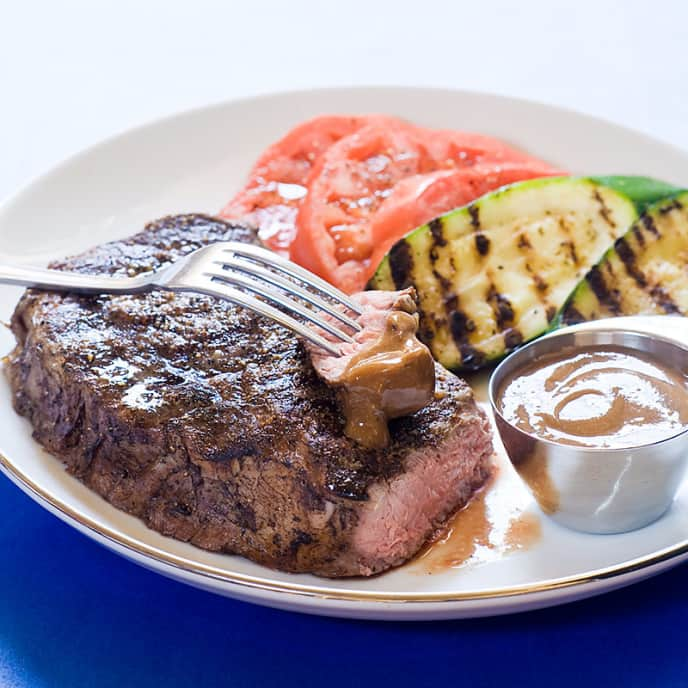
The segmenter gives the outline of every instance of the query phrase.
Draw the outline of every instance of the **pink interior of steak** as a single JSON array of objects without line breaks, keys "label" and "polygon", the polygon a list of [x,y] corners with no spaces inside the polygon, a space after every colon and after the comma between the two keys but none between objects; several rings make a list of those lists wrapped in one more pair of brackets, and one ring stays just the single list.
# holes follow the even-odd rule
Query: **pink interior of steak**
[{"label": "pink interior of steak", "polygon": [[[401,291],[371,291],[358,293],[351,296],[363,307],[363,313],[356,319],[363,329],[353,335],[353,342],[340,344],[340,356],[334,356],[314,345],[309,345],[313,364],[317,372],[324,380],[331,382],[338,379],[353,356],[367,345],[377,340],[385,330],[387,317],[391,311],[397,309],[415,313],[416,308],[412,288]],[[330,335],[323,333],[328,338],[334,340]]]},{"label": "pink interior of steak", "polygon": [[489,476],[493,449],[488,421],[483,412],[476,408],[474,417],[459,425],[440,446],[416,449],[409,458],[406,471],[388,482],[374,484],[369,491],[369,501],[360,514],[353,540],[353,552],[357,558],[361,572],[367,575],[401,563],[418,550],[451,513],[464,505]]}]

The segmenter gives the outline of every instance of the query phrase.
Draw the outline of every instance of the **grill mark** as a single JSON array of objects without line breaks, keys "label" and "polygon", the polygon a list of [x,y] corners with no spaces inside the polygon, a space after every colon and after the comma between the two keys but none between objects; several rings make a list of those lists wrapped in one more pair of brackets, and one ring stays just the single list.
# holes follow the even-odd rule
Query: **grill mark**
[{"label": "grill mark", "polygon": [[665,289],[658,285],[651,287],[650,292],[649,292],[656,304],[660,306],[667,314],[681,314],[681,310],[675,303],[670,295]]},{"label": "grill mark", "polygon": [[548,284],[541,276],[537,274],[532,274],[532,278],[535,284],[537,290],[542,293],[546,292],[549,288]]},{"label": "grill mark", "polygon": [[419,310],[419,322],[418,337],[420,341],[429,346],[435,338],[437,332],[441,331],[446,327],[448,322],[446,317],[439,316],[434,313],[427,313],[421,307]]},{"label": "grill mark", "polygon": [[455,311],[458,307],[458,298],[455,293],[451,293],[443,298],[444,307],[448,313]]},{"label": "grill mark", "polygon": [[428,226],[432,236],[434,246],[441,247],[446,246],[447,242],[443,234],[443,222],[441,217],[437,217],[439,218],[435,218],[428,223]]},{"label": "grill mark", "polygon": [[645,238],[642,232],[636,223],[634,223],[632,229],[633,235],[635,239],[641,248],[645,246]]},{"label": "grill mark", "polygon": [[429,345],[435,337],[435,333],[427,323],[421,322],[419,329],[419,337],[424,344]]},{"label": "grill mark", "polygon": [[432,272],[434,277],[439,283],[443,291],[447,291],[452,289],[452,285],[451,281],[437,270],[433,268]]},{"label": "grill mark", "polygon": [[514,315],[513,308],[508,298],[501,294],[497,294],[496,298],[498,306],[498,325],[502,327],[509,322],[513,322]]},{"label": "grill mark", "polygon": [[594,189],[593,195],[594,199],[599,203],[600,207],[600,215],[607,224],[611,227],[616,228],[616,223],[612,219],[610,211],[608,207],[605,203],[602,197],[597,188]]},{"label": "grill mark", "polygon": [[389,262],[392,279],[397,290],[403,289],[412,285],[411,275],[413,268],[413,259],[409,245],[405,240],[401,240],[392,246],[389,253]]},{"label": "grill mark", "polygon": [[517,245],[518,248],[523,250],[526,249],[532,249],[532,244],[528,238],[525,234],[521,233],[518,240]]},{"label": "grill mark", "polygon": [[458,297],[454,291],[452,283],[449,279],[440,273],[435,269],[433,269],[433,275],[438,282],[440,286],[442,294],[442,298],[446,312],[450,313],[458,308]]},{"label": "grill mark", "polygon": [[562,316],[563,322],[569,325],[577,324],[586,321],[586,319],[576,308],[572,306],[566,307]]},{"label": "grill mark", "polygon": [[471,225],[476,231],[480,229],[480,224],[479,209],[476,205],[472,205],[468,207],[468,211],[470,216]]},{"label": "grill mark", "polygon": [[617,239],[614,245],[614,249],[621,260],[629,276],[633,278],[639,287],[643,289],[647,288],[647,280],[645,276],[636,264],[636,257],[632,249],[624,237]]},{"label": "grill mark", "polygon": [[674,199],[667,205],[659,208],[659,214],[664,215],[674,210],[680,210],[684,207],[678,199]]},{"label": "grill mark", "polygon": [[659,238],[661,235],[655,224],[653,219],[650,214],[645,213],[642,217],[641,220],[646,230],[648,231],[656,237]]},{"label": "grill mark", "polygon": [[489,252],[490,246],[490,241],[482,232],[477,232],[475,235],[475,242],[476,248],[478,252],[481,256],[485,256]]},{"label": "grill mark", "polygon": [[468,341],[469,334],[475,330],[475,322],[459,309],[451,313],[449,321],[450,331],[461,356],[461,365],[465,368],[474,370],[480,368],[485,362],[485,354],[474,347]]},{"label": "grill mark", "polygon": [[504,329],[506,325],[513,321],[514,317],[514,313],[513,308],[508,298],[504,295],[498,292],[492,283],[486,297],[492,308],[495,315],[496,323],[500,329]]},{"label": "grill mark", "polygon": [[461,363],[464,368],[473,370],[477,370],[483,366],[486,358],[485,354],[465,342],[459,348],[462,359]]},{"label": "grill mark", "polygon": [[598,266],[596,265],[590,269],[585,278],[600,303],[608,307],[611,312],[615,314],[620,314],[620,305],[618,299],[618,295],[608,289],[603,276]]},{"label": "grill mark", "polygon": [[465,313],[459,310],[456,310],[451,313],[449,321],[451,334],[459,349],[463,344],[467,343],[467,338],[469,334],[475,330],[475,324],[473,320],[468,317]]},{"label": "grill mark", "polygon": [[507,352],[511,351],[523,343],[523,336],[521,332],[517,329],[513,328],[508,328],[504,333],[503,337],[505,348]]},{"label": "grill mark", "polygon": [[570,258],[575,266],[578,266],[580,263],[578,255],[576,249],[575,244],[572,240],[568,240],[560,243],[561,245],[568,249],[569,254]]},{"label": "grill mark", "polygon": [[568,249],[570,258],[575,266],[580,266],[580,261],[577,252],[575,242],[571,237],[571,228],[563,217],[558,217],[558,225],[561,232],[569,238],[562,241],[560,244]]},{"label": "grill mark", "polygon": [[489,252],[490,246],[490,241],[481,230],[481,226],[479,214],[479,208],[474,205],[468,206],[471,224],[475,232],[475,243],[476,249],[481,256],[485,256]]},{"label": "grill mark", "polygon": [[556,307],[552,305],[548,305],[545,312],[546,316],[548,322],[551,322],[555,316],[557,311]]}]

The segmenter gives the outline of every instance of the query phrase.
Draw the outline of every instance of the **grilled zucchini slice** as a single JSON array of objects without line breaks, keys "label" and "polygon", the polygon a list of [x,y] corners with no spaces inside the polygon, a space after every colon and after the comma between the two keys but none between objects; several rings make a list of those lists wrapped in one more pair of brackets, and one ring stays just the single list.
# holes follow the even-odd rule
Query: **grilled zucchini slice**
[{"label": "grilled zucchini slice", "polygon": [[380,265],[369,286],[378,289],[399,289],[414,285],[419,295],[421,323],[419,333],[438,361],[450,369],[476,369],[501,357],[522,343],[543,333],[575,285],[615,239],[622,235],[637,217],[635,206],[627,196],[588,178],[563,177],[538,179],[512,185],[485,196],[471,204],[442,216],[417,229],[395,244]]},{"label": "grilled zucchini slice", "polygon": [[554,324],[558,326],[618,315],[647,314],[677,314],[688,315],[688,191],[652,205],[587,273],[566,302]]}]

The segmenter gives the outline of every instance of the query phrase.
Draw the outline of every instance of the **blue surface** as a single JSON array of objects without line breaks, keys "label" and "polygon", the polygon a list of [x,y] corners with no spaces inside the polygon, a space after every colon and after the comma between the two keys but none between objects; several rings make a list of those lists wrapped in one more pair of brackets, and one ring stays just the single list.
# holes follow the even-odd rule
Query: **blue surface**
[{"label": "blue surface", "polygon": [[640,584],[602,597],[557,608],[508,617],[440,623],[385,623],[328,619],[287,613],[236,602],[192,589],[135,566],[96,545],[48,514],[0,475],[0,552],[0,687],[79,687],[198,686],[361,686],[519,686],[556,688],[564,686],[688,686],[688,567],[684,566]]}]

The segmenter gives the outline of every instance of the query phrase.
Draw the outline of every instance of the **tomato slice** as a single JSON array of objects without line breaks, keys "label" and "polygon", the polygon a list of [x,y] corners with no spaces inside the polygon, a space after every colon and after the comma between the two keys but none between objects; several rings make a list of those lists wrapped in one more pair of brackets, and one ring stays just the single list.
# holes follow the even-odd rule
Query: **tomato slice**
[{"label": "tomato slice", "polygon": [[[348,292],[362,289],[377,265],[378,259],[392,243],[410,229],[440,213],[467,202],[482,194],[470,192],[471,185],[488,190],[495,187],[487,183],[480,185],[479,180],[487,174],[487,168],[482,168],[474,174],[463,177],[449,174],[487,164],[500,165],[511,161],[545,170],[545,164],[494,139],[476,134],[423,129],[403,122],[373,122],[335,143],[323,153],[311,170],[307,183],[310,192],[300,205],[297,217],[297,234],[290,248],[290,258]],[[393,201],[397,185],[410,178],[415,178],[400,188],[398,201]],[[376,216],[384,207],[385,214],[375,230]],[[502,172],[503,178],[515,180],[518,174],[514,168],[512,176]],[[428,193],[428,210],[422,207],[423,198]],[[507,183],[496,175],[496,186]],[[427,173],[434,173],[434,177],[423,179]],[[461,183],[461,191],[451,185]]]},{"label": "tomato slice", "polygon": [[439,166],[455,168],[469,166],[485,161],[500,162],[529,162],[542,163],[539,159],[533,157],[524,152],[510,146],[501,140],[477,133],[451,130],[424,130],[423,140],[429,153]]},{"label": "tomato slice", "polygon": [[387,121],[393,119],[381,115],[359,116],[343,116],[334,115],[317,117],[297,126],[281,139],[267,148],[253,166],[246,184],[220,212],[221,216],[233,219],[241,218],[258,226],[260,237],[265,244],[282,253],[286,252],[295,234],[295,221],[298,207],[307,193],[306,181],[313,165],[322,153],[338,140],[351,134],[372,121]]},{"label": "tomato slice", "polygon": [[432,168],[432,164],[415,135],[415,128],[409,125],[383,126],[372,124],[334,144],[323,154],[314,167],[309,178],[309,194],[300,207],[297,219],[297,234],[290,248],[290,257],[298,263],[327,279],[346,291],[353,291],[362,284],[364,268],[373,248],[369,230],[369,219],[400,180]]}]

